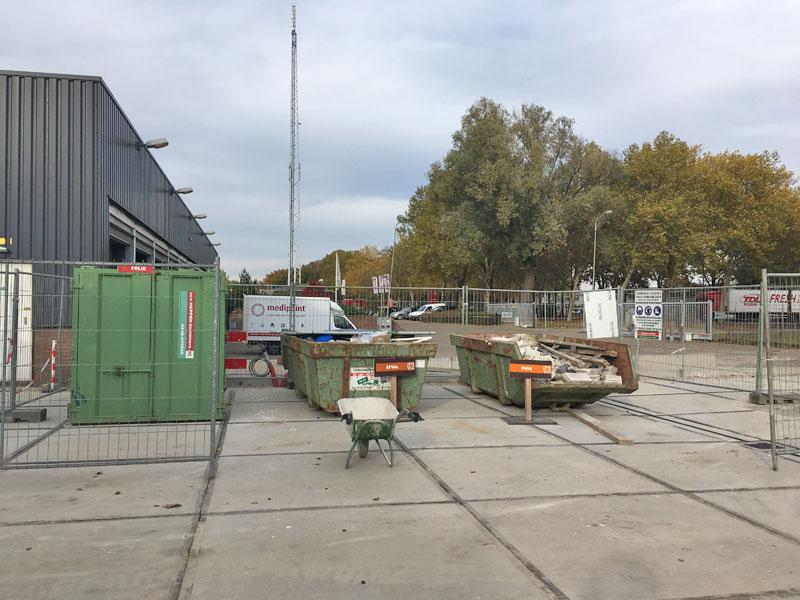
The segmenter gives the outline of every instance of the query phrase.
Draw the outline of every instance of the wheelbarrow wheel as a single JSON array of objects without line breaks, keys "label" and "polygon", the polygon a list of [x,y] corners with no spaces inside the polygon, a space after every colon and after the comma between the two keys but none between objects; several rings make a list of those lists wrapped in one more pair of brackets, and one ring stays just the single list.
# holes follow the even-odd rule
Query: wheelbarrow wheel
[{"label": "wheelbarrow wheel", "polygon": [[363,459],[367,457],[369,449],[369,440],[360,440],[358,443],[358,453],[359,457]]}]

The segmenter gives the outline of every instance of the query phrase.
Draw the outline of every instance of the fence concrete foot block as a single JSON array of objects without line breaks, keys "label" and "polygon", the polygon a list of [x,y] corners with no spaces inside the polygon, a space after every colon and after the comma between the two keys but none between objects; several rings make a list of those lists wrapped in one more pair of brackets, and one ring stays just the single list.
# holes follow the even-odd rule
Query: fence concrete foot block
[{"label": "fence concrete foot block", "polygon": [[4,416],[4,422],[41,422],[46,420],[47,416],[47,408],[30,408],[28,409],[14,409],[6,412]]}]

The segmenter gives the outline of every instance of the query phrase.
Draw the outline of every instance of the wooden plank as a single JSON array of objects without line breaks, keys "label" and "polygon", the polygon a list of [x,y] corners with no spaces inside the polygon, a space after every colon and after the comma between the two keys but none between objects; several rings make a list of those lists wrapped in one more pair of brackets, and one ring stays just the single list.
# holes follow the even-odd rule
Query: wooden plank
[{"label": "wooden plank", "polygon": [[542,344],[539,345],[539,350],[565,361],[577,368],[586,368],[586,364],[583,360],[565,353],[563,353],[549,346]]},{"label": "wooden plank", "polygon": [[634,445],[634,441],[603,423],[597,419],[581,411],[569,408],[569,413],[574,417],[619,445]]}]

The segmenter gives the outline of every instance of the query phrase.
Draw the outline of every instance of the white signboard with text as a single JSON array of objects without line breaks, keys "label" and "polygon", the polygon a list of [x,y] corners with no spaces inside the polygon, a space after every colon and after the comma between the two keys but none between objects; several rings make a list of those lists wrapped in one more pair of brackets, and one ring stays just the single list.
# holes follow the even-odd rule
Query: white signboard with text
[{"label": "white signboard with text", "polygon": [[635,290],[635,307],[634,318],[636,339],[653,339],[662,340],[663,334],[663,294],[662,290],[645,289],[643,290]]},{"label": "white signboard with text", "polygon": [[612,289],[610,290],[584,291],[584,313],[587,335],[588,339],[616,337],[619,335],[618,317],[616,291]]}]

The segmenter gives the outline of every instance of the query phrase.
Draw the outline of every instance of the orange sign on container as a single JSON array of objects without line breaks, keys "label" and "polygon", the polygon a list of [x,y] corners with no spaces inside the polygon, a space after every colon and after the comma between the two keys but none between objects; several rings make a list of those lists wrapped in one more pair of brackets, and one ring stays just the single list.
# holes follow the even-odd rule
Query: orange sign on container
[{"label": "orange sign on container", "polygon": [[549,380],[552,375],[552,363],[548,361],[525,360],[510,361],[509,370],[510,377],[519,378],[544,379]]},{"label": "orange sign on container", "polygon": [[415,373],[416,365],[414,360],[384,360],[376,359],[375,364],[375,375],[402,375]]}]

